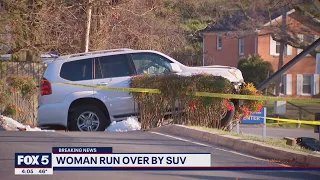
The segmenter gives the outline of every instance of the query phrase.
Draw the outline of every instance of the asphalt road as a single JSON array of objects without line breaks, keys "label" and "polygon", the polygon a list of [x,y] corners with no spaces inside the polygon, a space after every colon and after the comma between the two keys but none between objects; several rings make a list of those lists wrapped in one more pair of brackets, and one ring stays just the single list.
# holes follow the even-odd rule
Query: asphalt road
[{"label": "asphalt road", "polygon": [[51,152],[52,146],[100,146],[113,147],[113,152],[125,153],[138,152],[142,153],[173,152],[177,153],[182,152],[210,152],[212,155],[212,166],[282,166],[277,164],[261,159],[232,151],[217,146],[202,144],[198,142],[190,141],[169,136],[147,132],[111,133],[107,133],[103,132],[99,133],[61,132],[12,132],[0,131],[0,171],[1,175],[0,179],[21,179],[25,180],[48,179],[60,179],[58,180],[70,179],[130,179],[134,180],[149,179],[155,180],[160,179],[182,179],[220,179],[226,180],[230,179],[234,180],[238,178],[241,180],[246,179],[251,180],[288,179],[293,180],[316,179],[320,179],[320,172],[308,172],[296,171],[298,172],[280,171],[275,172],[269,171],[195,171],[86,171],[82,172],[78,171],[54,171],[54,175],[50,176],[14,176],[14,152]]},{"label": "asphalt road", "polygon": [[[318,133],[314,133],[314,130],[312,129],[306,129],[290,128],[270,127],[266,126],[267,131],[266,135],[269,137],[277,138],[290,137],[296,138],[299,137],[308,137],[317,139],[319,138],[319,134]],[[245,134],[257,136],[261,136],[262,138],[263,131],[263,127],[262,127],[258,125],[240,125],[240,131],[244,133]],[[231,131],[236,132],[236,127]]]}]

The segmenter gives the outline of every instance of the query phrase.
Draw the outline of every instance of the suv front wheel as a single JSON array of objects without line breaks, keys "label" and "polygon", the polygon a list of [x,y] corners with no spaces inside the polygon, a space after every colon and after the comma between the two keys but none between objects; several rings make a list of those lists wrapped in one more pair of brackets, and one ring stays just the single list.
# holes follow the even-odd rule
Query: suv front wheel
[{"label": "suv front wheel", "polygon": [[109,124],[110,124],[108,119],[105,115],[98,107],[94,106],[78,106],[75,110],[70,116],[70,126],[69,126],[71,131],[104,131]]}]

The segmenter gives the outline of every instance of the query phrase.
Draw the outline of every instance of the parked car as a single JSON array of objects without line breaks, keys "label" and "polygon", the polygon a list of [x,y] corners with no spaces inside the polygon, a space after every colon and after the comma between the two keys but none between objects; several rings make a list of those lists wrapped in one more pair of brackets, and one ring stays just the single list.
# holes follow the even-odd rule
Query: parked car
[{"label": "parked car", "polygon": [[[204,72],[224,77],[231,81],[236,89],[243,83],[242,73],[237,69],[233,67],[223,66],[213,66],[189,67],[182,64],[170,57],[160,52],[149,50],[115,49],[110,50],[98,51],[61,56],[50,62],[47,67],[41,80],[38,113],[38,123],[39,127],[62,126],[74,131],[103,131],[113,121],[119,121],[136,114],[137,107],[130,92],[99,89],[90,87],[69,85],[60,83],[72,83],[95,86],[129,87],[130,77],[135,74],[146,72],[150,74],[175,73],[182,75],[189,75],[199,72]],[[234,112],[226,112],[224,118],[225,119],[233,118]]]}]

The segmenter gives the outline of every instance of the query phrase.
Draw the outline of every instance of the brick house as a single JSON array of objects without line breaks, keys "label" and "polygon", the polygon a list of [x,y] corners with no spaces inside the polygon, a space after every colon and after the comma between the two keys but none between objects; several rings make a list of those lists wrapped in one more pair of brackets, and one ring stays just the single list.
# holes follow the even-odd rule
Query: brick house
[{"label": "brick house", "polygon": [[[266,30],[261,30],[257,29],[254,33],[244,34],[241,38],[227,35],[235,31],[234,28],[241,20],[241,15],[231,17],[229,15],[226,19],[222,18],[222,22],[209,24],[206,28],[200,31],[203,41],[203,65],[224,65],[237,67],[238,62],[242,57],[255,54],[260,55],[265,61],[269,61],[272,65],[275,72],[278,68],[278,64],[280,47],[280,43],[275,41]],[[310,55],[308,55],[301,60],[287,71],[285,73],[282,77],[282,95],[293,96],[311,96],[319,94],[320,54],[317,59]],[[305,29],[309,29],[308,35],[298,34],[301,41],[307,38],[314,38],[310,41],[314,41],[319,38],[320,32],[320,20],[314,20],[318,23],[315,27],[312,22],[308,22],[301,16],[301,12],[293,9],[287,12],[287,23],[290,28]],[[287,44],[285,48],[284,65],[302,51]],[[264,26],[266,27],[274,23],[281,23],[282,19],[281,11],[271,15],[272,22],[267,17]],[[234,27],[229,27],[231,23]]]}]

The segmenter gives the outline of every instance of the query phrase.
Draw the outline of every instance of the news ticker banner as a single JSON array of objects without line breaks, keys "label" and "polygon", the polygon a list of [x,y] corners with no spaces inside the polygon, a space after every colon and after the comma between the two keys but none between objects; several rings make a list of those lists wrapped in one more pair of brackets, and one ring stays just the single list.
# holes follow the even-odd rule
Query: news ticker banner
[{"label": "news ticker banner", "polygon": [[211,167],[211,153],[112,153],[112,147],[52,147],[52,153],[15,153],[15,175],[52,175],[54,171],[74,171],[81,170],[79,171],[90,170],[94,171],[97,170],[143,170],[149,168],[161,169],[172,168],[186,168],[191,167],[196,168]]},{"label": "news ticker banner", "polygon": [[268,170],[277,170],[296,171],[300,170],[313,171],[320,171],[320,167],[294,167],[277,165],[271,166],[211,166],[211,153],[114,153],[112,147],[53,147],[51,153],[15,153],[15,175],[53,175],[53,171],[125,171],[159,171],[163,170],[168,171],[212,171],[216,170],[227,171]]}]

